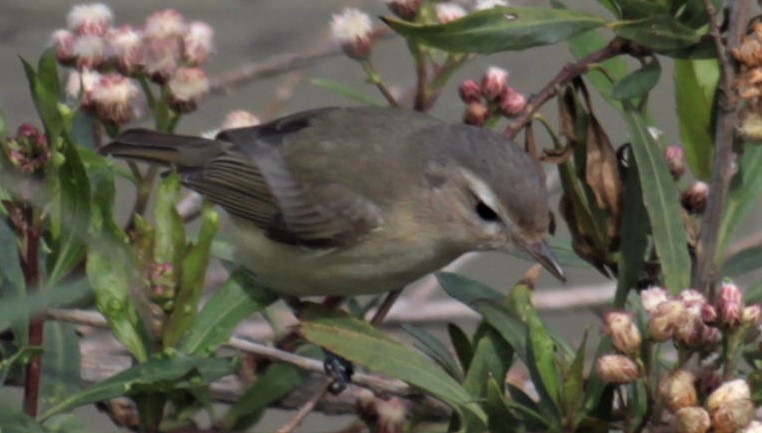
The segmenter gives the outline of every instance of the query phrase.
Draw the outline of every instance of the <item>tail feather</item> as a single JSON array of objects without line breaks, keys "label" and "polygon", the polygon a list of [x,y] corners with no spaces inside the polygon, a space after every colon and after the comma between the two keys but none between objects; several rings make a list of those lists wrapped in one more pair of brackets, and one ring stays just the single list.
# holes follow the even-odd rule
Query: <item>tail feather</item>
[{"label": "tail feather", "polygon": [[175,166],[179,168],[189,168],[202,166],[211,159],[222,155],[226,150],[226,143],[192,136],[172,135],[144,129],[131,129],[119,135],[110,143],[99,150],[101,154],[110,155],[115,157]]}]

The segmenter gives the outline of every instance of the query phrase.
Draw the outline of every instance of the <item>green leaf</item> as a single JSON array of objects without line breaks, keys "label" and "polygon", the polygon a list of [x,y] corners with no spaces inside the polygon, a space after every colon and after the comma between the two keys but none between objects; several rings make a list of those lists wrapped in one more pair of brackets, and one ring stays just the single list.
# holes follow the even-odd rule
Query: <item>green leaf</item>
[{"label": "green leaf", "polygon": [[616,3],[620,9],[621,17],[628,20],[645,18],[660,15],[667,15],[669,11],[663,3],[661,4],[652,0],[616,0]]},{"label": "green leaf", "polygon": [[464,388],[439,367],[420,354],[391,339],[367,323],[311,304],[303,312],[300,328],[302,334],[307,340],[360,365],[372,370],[403,380],[431,394],[457,410],[467,410],[485,425],[486,415]]},{"label": "green leaf", "polygon": [[716,59],[699,60],[677,59],[675,63],[674,75],[675,95],[675,104],[678,116],[680,137],[684,150],[686,161],[692,173],[696,178],[707,181],[711,174],[711,163],[713,159],[714,139],[714,126],[713,122],[715,102],[715,94],[719,77],[719,67]]},{"label": "green leaf", "polygon": [[[26,284],[21,265],[16,235],[6,222],[5,218],[0,218],[0,300],[0,304],[7,303],[10,298],[20,299],[26,295]],[[22,309],[22,314],[18,315],[17,319],[7,323],[7,317],[0,315],[0,330],[5,329],[9,324],[12,328],[14,339],[18,347],[25,347],[28,343],[28,315]]]},{"label": "green leaf", "polygon": [[394,30],[407,39],[450,52],[491,54],[500,51],[519,50],[556,43],[567,39],[575,35],[603,25],[605,21],[598,16],[577,11],[556,9],[525,7],[495,7],[489,9],[472,13],[461,19],[446,24],[430,25],[422,25],[387,17],[382,19]]},{"label": "green leaf", "polygon": [[200,355],[207,355],[214,352],[219,346],[227,342],[238,324],[250,315],[267,307],[278,299],[276,295],[265,289],[249,276],[248,272],[242,269],[237,269],[231,276],[216,292],[213,297],[209,300],[183,335],[178,347],[181,352]]},{"label": "green leaf", "polygon": [[463,381],[463,372],[457,362],[444,344],[438,339],[427,332],[422,328],[407,324],[402,324],[402,327],[406,332],[417,340],[415,347],[434,361],[447,372],[450,376],[459,381]]},{"label": "green leaf", "polygon": [[56,414],[70,410],[77,407],[120,396],[149,392],[164,392],[180,388],[193,388],[203,386],[233,372],[236,362],[234,358],[203,358],[188,356],[153,358],[144,363],[136,365],[96,384],[85,390],[69,397],[52,407],[38,418],[43,421]]},{"label": "green leaf", "polygon": [[76,325],[52,321],[45,322],[43,345],[44,353],[44,361],[42,365],[42,382],[41,397],[46,404],[54,404],[81,390],[80,355],[79,339],[76,332]]},{"label": "green leaf", "polygon": [[504,295],[483,284],[455,273],[445,272],[437,272],[435,275],[439,283],[449,295],[451,297],[465,304],[471,304],[476,301],[484,299],[489,300],[500,300],[504,299]]},{"label": "green leaf", "polygon": [[63,122],[58,107],[58,102],[61,95],[61,88],[58,75],[56,54],[54,49],[49,49],[44,52],[39,61],[37,70],[25,60],[21,59],[29,85],[32,98],[39,116],[43,123],[47,134],[51,141],[56,140],[60,135],[63,128]]},{"label": "green leaf", "polygon": [[89,296],[91,292],[90,286],[83,280],[78,280],[67,284],[63,284],[49,290],[43,291],[37,291],[24,296],[19,296],[4,298],[0,304],[0,330],[7,328],[9,324],[20,320],[34,314],[41,312],[46,309],[59,307],[81,301]]},{"label": "green leaf", "polygon": [[[11,355],[3,358],[0,362],[0,384],[5,384],[5,381],[14,366],[25,365],[34,356],[41,355],[43,352],[41,348],[37,347],[28,346],[22,348]],[[2,413],[1,409],[0,413]]]},{"label": "green leaf", "polygon": [[310,79],[310,84],[327,90],[353,101],[358,102],[364,105],[375,106],[381,107],[387,105],[376,98],[366,95],[344,84],[329,79],[317,78]]},{"label": "green leaf", "polygon": [[586,380],[584,373],[586,346],[588,336],[588,332],[585,332],[583,339],[575,355],[573,362],[564,375],[561,387],[561,404],[564,414],[579,414],[579,418],[584,417],[584,413],[580,413],[580,409],[584,401],[585,396],[584,391],[585,380]]},{"label": "green leaf", "polygon": [[458,325],[451,323],[447,323],[447,329],[450,340],[463,370],[468,370],[474,354],[472,344],[469,338],[462,329]]},{"label": "green leaf", "polygon": [[527,340],[528,330],[527,326],[516,313],[506,306],[487,300],[478,300],[468,305],[478,312],[484,319],[488,323],[508,342],[515,351],[518,357],[526,363],[529,359],[529,341]]},{"label": "green leaf", "polygon": [[722,263],[728,243],[732,240],[741,222],[747,214],[758,206],[760,194],[762,193],[762,146],[747,145],[738,163],[739,171],[731,182],[730,191],[720,225],[720,236],[718,244],[716,263]]},{"label": "green leaf", "polygon": [[701,34],[690,28],[684,26],[672,17],[667,15],[658,15],[631,21],[621,21],[610,24],[610,29],[618,36],[636,43],[659,53],[667,53],[674,50],[684,49],[698,43],[701,38]]},{"label": "green leaf", "polygon": [[58,168],[57,186],[59,190],[51,216],[51,230],[53,237],[52,253],[50,259],[48,280],[46,285],[51,286],[56,284],[70,272],[84,258],[85,248],[85,239],[90,219],[90,205],[91,197],[90,182],[75,145],[65,137],[62,152],[66,162]]},{"label": "green leaf", "polygon": [[746,302],[752,303],[752,302],[756,303],[762,301],[762,280],[760,280],[747,287],[745,294],[745,298]]},{"label": "green leaf", "polygon": [[19,411],[15,408],[8,406],[4,404],[0,404],[0,425],[3,433],[49,433],[49,430],[44,428],[31,417],[24,413]]},{"label": "green leaf", "polygon": [[735,277],[758,270],[762,264],[762,245],[758,245],[740,251],[728,259],[723,268],[723,275],[730,277]]},{"label": "green leaf", "polygon": [[507,387],[511,399],[506,402],[523,421],[529,431],[549,431],[552,424],[549,418],[541,414],[541,410],[537,403],[521,389],[510,383],[506,383]]},{"label": "green leaf", "polygon": [[225,415],[223,421],[226,430],[244,431],[256,423],[269,406],[287,395],[295,388],[303,383],[309,376],[306,372],[293,365],[285,364],[275,364],[267,369],[263,374],[258,376],[254,383],[235,403]]},{"label": "green leaf", "polygon": [[621,100],[639,98],[645,97],[657,84],[661,74],[661,68],[657,58],[653,57],[650,61],[637,70],[628,75],[616,83],[612,91],[611,96],[616,99]]},{"label": "green leaf", "polygon": [[219,225],[219,216],[209,203],[205,203],[202,209],[201,218],[201,226],[198,238],[195,244],[190,247],[182,261],[182,273],[177,295],[174,300],[174,306],[171,314],[167,319],[163,336],[165,347],[173,347],[178,344],[184,333],[193,322],[197,315],[199,302],[203,293],[204,279],[209,261],[211,245]]},{"label": "green leaf", "polygon": [[517,430],[516,427],[520,425],[520,421],[513,413],[509,405],[504,396],[503,386],[496,381],[494,377],[490,377],[487,381],[487,392],[484,406],[488,416],[489,424],[489,432],[494,433],[513,433]]},{"label": "green leaf", "polygon": [[614,307],[623,308],[630,292],[636,286],[641,274],[646,259],[645,255],[648,248],[648,236],[650,229],[648,214],[643,202],[643,193],[636,160],[631,159],[626,178],[622,202],[622,219],[619,231],[619,235],[621,239],[620,252],[621,252],[618,263],[618,279],[614,302]]},{"label": "green leaf", "polygon": [[179,198],[180,182],[177,173],[173,172],[159,183],[156,193],[154,211],[155,225],[155,236],[153,252],[153,259],[157,264],[171,263],[177,273],[181,268],[182,255],[186,246],[185,233],[183,222],[175,207]]},{"label": "green leaf", "polygon": [[556,347],[545,326],[537,315],[534,313],[528,317],[528,328],[526,336],[529,344],[528,357],[525,361],[541,400],[540,406],[545,415],[557,415],[560,406],[561,380],[556,361]]},{"label": "green leaf", "polygon": [[651,224],[653,241],[662,266],[666,286],[672,294],[689,287],[691,263],[687,248],[687,242],[682,220],[682,211],[676,187],[667,167],[662,151],[647,129],[644,119],[629,102],[625,102],[625,119],[629,126],[629,130],[632,141],[632,148],[642,185],[643,199]]}]

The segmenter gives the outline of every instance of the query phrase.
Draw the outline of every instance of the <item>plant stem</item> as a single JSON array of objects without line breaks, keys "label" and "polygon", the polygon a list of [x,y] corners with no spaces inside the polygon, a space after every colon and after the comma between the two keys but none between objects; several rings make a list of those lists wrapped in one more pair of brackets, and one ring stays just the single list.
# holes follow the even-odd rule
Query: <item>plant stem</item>
[{"label": "plant stem", "polygon": [[369,59],[360,62],[362,66],[368,77],[368,80],[377,87],[384,97],[392,107],[398,107],[399,105],[396,99],[392,94]]},{"label": "plant stem", "polygon": [[[28,228],[25,234],[25,246],[21,260],[22,269],[28,293],[38,290],[40,282],[39,251],[40,231],[39,216],[32,206],[27,205],[24,210],[25,217],[28,222]],[[24,384],[23,409],[26,414],[32,417],[36,417],[38,410],[39,393],[40,389],[42,359],[41,355],[34,355],[26,366]],[[38,316],[30,318],[29,325],[29,345],[41,347],[43,343],[44,323],[44,317]]]}]

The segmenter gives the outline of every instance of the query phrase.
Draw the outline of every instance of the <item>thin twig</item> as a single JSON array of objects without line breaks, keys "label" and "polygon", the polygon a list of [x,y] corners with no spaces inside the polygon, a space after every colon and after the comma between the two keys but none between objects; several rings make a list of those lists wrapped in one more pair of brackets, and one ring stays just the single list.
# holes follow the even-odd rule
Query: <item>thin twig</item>
[{"label": "thin twig", "polygon": [[[21,265],[28,293],[38,289],[41,281],[39,262],[40,226],[37,213],[32,206],[26,206],[26,217],[29,224],[25,234],[25,248]],[[38,354],[33,356],[26,365],[25,374],[23,404],[24,412],[31,417],[36,417],[38,411],[39,395],[41,379],[42,356]],[[38,316],[30,318],[28,329],[28,345],[41,347],[43,343],[44,325],[44,318]]]},{"label": "thin twig", "polygon": [[740,0],[729,3],[730,10],[729,21],[729,37],[725,45],[723,41],[715,10],[710,0],[704,0],[705,9],[721,70],[721,76],[718,91],[719,100],[715,131],[715,148],[709,196],[701,225],[699,238],[696,248],[696,258],[691,287],[708,292],[716,278],[716,260],[720,226],[731,179],[734,175],[737,155],[734,150],[735,128],[737,124],[739,111],[737,94],[734,89],[735,73],[734,63],[728,55],[728,47],[734,47],[740,44],[740,40],[743,33],[739,28],[746,28],[752,8],[752,0]]},{"label": "thin twig", "polygon": [[593,64],[603,61],[625,52],[627,45],[622,39],[614,38],[606,47],[592,53],[575,63],[566,65],[539,93],[531,98],[522,112],[517,118],[506,127],[504,133],[508,138],[513,139],[526,124],[530,122],[536,111],[543,106],[546,102],[557,94],[560,85],[569,81],[588,71],[589,67]]},{"label": "thin twig", "polygon": [[321,389],[316,392],[311,399],[306,402],[288,422],[276,431],[276,433],[290,433],[300,426],[304,419],[314,410],[318,403],[327,392],[329,389],[333,380],[331,379],[325,381]]}]

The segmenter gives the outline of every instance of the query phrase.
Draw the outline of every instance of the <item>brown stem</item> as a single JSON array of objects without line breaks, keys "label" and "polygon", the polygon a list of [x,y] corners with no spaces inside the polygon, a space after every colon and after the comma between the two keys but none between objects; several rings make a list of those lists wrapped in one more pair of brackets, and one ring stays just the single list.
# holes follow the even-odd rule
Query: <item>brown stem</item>
[{"label": "brown stem", "polygon": [[411,51],[415,58],[416,80],[416,88],[414,102],[414,110],[424,112],[427,110],[428,102],[428,83],[427,58],[423,51],[416,45]]},{"label": "brown stem", "polygon": [[532,97],[520,115],[506,127],[504,134],[511,139],[515,138],[518,133],[526,124],[530,122],[535,112],[541,108],[546,102],[557,94],[560,85],[569,81],[588,71],[590,66],[625,52],[628,47],[626,42],[615,37],[606,47],[592,53],[575,63],[566,65],[538,94]]},{"label": "brown stem", "polygon": [[752,0],[741,0],[730,3],[729,28],[727,44],[724,44],[716,16],[716,12],[710,0],[703,0],[710,27],[710,34],[714,42],[721,70],[721,75],[718,91],[718,104],[715,133],[715,148],[710,185],[710,193],[700,229],[700,233],[696,249],[696,258],[691,287],[708,292],[717,277],[715,260],[719,236],[719,229],[731,180],[734,174],[737,154],[734,150],[735,130],[738,120],[738,99],[733,85],[735,78],[735,64],[729,56],[727,48],[739,45],[742,35],[750,16],[752,5]]},{"label": "brown stem", "polygon": [[[29,293],[38,289],[40,281],[39,256],[40,227],[37,221],[36,213],[30,205],[25,208],[25,216],[28,224],[25,236],[25,246],[21,263],[27,289]],[[31,358],[26,366],[24,384],[23,408],[25,413],[34,418],[37,414],[41,377],[42,355],[36,355]],[[44,317],[39,316],[30,318],[28,329],[30,346],[41,347],[43,342]]]}]

